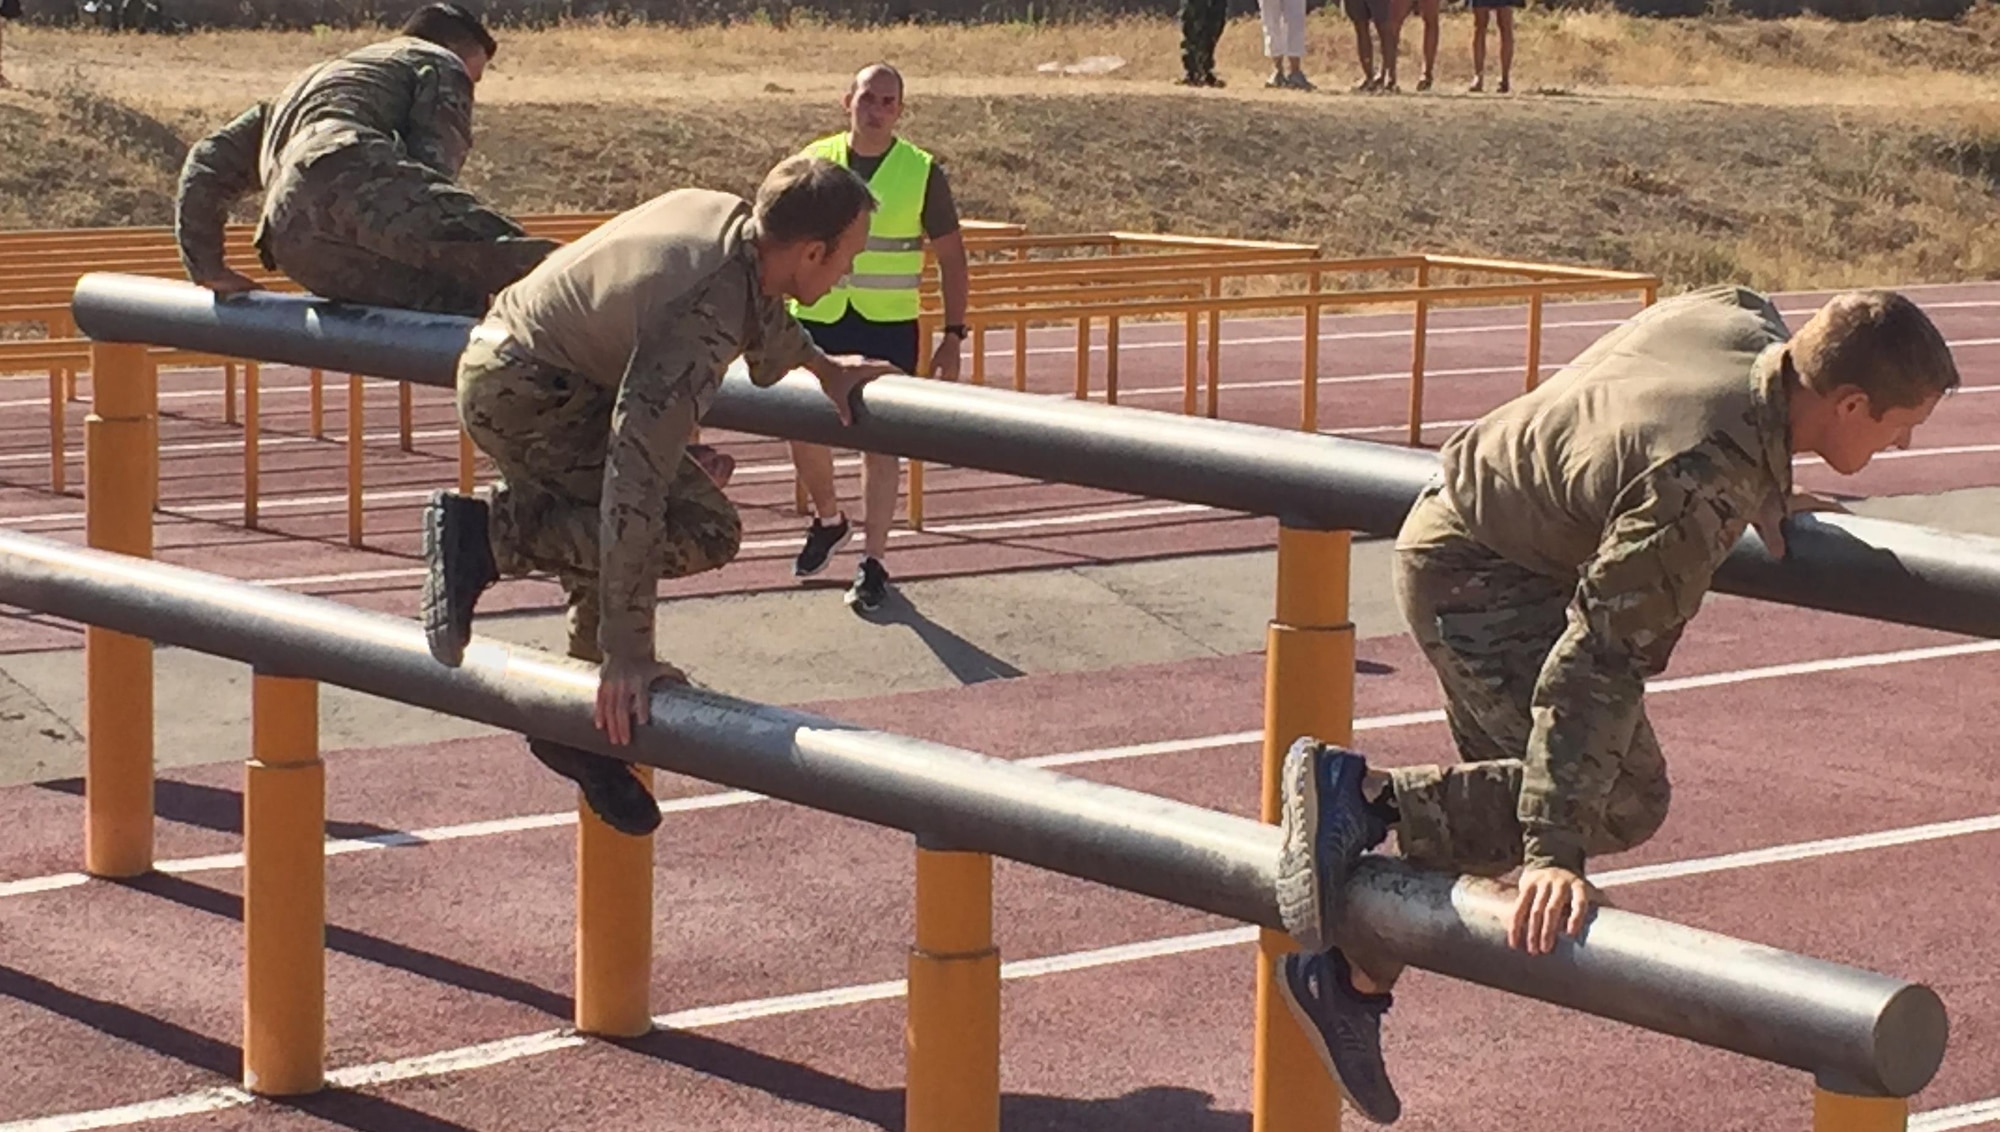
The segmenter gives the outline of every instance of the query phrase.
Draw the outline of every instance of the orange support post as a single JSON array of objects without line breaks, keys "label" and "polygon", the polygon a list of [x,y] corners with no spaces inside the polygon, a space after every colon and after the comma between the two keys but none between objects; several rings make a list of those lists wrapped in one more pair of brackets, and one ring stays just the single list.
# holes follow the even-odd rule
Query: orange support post
[{"label": "orange support post", "polygon": [[324,407],[323,374],[320,369],[310,370],[309,381],[309,422],[310,434],[314,440],[324,439]]},{"label": "orange support post", "polygon": [[[1425,364],[1429,302],[1420,297],[1416,300],[1413,327],[1412,362],[1409,404],[1408,443],[1412,446],[1420,445],[1422,440]],[[1418,265],[1416,285],[1420,290],[1429,286],[1429,263]]]},{"label": "orange support post", "polygon": [[1812,1132],[1907,1132],[1909,1107],[1907,1098],[1873,1097],[1845,1094],[1816,1086],[1814,1093]]},{"label": "orange support post", "polygon": [[1190,309],[1185,317],[1184,340],[1184,370],[1183,415],[1194,415],[1197,410],[1199,372],[1200,320],[1198,312]]},{"label": "orange support post", "polygon": [[999,1132],[999,1054],[1000,959],[992,938],[992,860],[985,854],[925,849],[920,839],[916,860],[915,895],[915,941],[908,960],[908,1019],[906,1029],[906,1127],[909,1132]]},{"label": "orange support post", "polygon": [[224,367],[224,424],[237,424],[236,393],[237,370],[235,362],[225,362]]},{"label": "orange support post", "polygon": [[[578,799],[575,1027],[585,1033],[614,1037],[637,1037],[651,1030],[650,996],[653,890],[651,838],[624,835],[607,826]],[[643,782],[651,785],[652,768],[633,766]]]},{"label": "orange support post", "polygon": [[[1207,330],[1207,385],[1206,416],[1212,419],[1219,416],[1220,354],[1221,350],[1222,314],[1219,307],[1208,311]],[[1220,299],[1222,292],[1222,276],[1219,272],[1211,274],[1208,288],[1210,297]]]},{"label": "orange support post", "polygon": [[458,489],[461,494],[471,494],[475,487],[476,453],[474,444],[468,433],[461,428],[458,439]]},{"label": "orange support post", "polygon": [[1074,399],[1087,400],[1089,396],[1091,341],[1091,320],[1087,315],[1078,319],[1075,353],[1075,366]]},{"label": "orange support post", "polygon": [[973,325],[972,360],[971,380],[973,385],[982,386],[986,383],[986,327],[983,322]]},{"label": "orange support post", "polygon": [[348,380],[348,406],[347,499],[348,543],[357,548],[363,545],[363,500],[362,493],[365,408],[362,377],[350,374]]},{"label": "orange support post", "polygon": [[51,491],[60,494],[66,491],[66,400],[63,385],[63,370],[52,368],[49,372],[49,418],[51,459],[50,472]]},{"label": "orange support post", "polygon": [[398,418],[399,442],[402,452],[414,452],[413,427],[413,395],[412,386],[407,382],[398,382]]},{"label": "orange support post", "polygon": [[[85,869],[99,877],[135,877],[151,870],[153,847],[153,663],[151,642],[93,626],[85,629],[86,704]],[[93,406],[85,421],[86,535],[90,547],[143,558],[152,557],[152,507],[156,484],[156,447],[151,443],[156,394],[153,364],[142,345],[93,343],[91,364]]]},{"label": "orange support post", "polygon": [[1120,320],[1117,315],[1107,316],[1106,335],[1106,404],[1116,405],[1118,400]]},{"label": "orange support post", "polygon": [[[1347,617],[1351,536],[1345,531],[1310,531],[1281,527],[1278,542],[1276,615],[1267,633],[1267,673],[1261,816],[1269,824],[1279,821],[1280,774],[1287,749],[1301,736],[1310,735],[1327,742],[1346,744],[1352,739],[1355,656],[1354,629]],[[1340,1091],[1275,990],[1276,965],[1294,945],[1286,932],[1262,929],[1256,965],[1256,1000],[1253,1054],[1253,1132],[1338,1131]]]},{"label": "orange support post", "polygon": [[244,524],[247,529],[255,529],[258,525],[258,512],[260,457],[260,365],[255,362],[245,362],[244,367],[243,412],[244,446]]},{"label": "orange support post", "polygon": [[[1316,433],[1318,424],[1318,392],[1321,304],[1315,299],[1309,299],[1305,307],[1302,370],[1301,430]],[[1310,277],[1310,293],[1316,296],[1320,292],[1321,278],[1316,270]]]},{"label": "orange support post", "polygon": [[1538,384],[1541,361],[1543,310],[1544,293],[1538,289],[1530,296],[1527,331],[1527,350],[1524,392],[1533,391]]},{"label": "orange support post", "polygon": [[244,806],[244,924],[246,945],[243,1060],[244,1088],[263,1095],[294,1095],[315,1092],[323,1083],[325,1051],[325,969],[324,768],[318,753],[316,682],[257,674],[252,679],[252,756],[246,767]]}]

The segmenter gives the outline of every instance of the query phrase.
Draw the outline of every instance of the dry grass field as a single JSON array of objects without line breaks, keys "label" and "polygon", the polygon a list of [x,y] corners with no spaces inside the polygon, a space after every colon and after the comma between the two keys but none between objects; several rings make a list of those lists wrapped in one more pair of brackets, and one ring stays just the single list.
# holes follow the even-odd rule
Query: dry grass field
[{"label": "dry grass field", "polygon": [[[1116,227],[1319,241],[1343,254],[1421,249],[1578,261],[1659,271],[1677,287],[1728,278],[1771,288],[2000,277],[2000,8],[1988,2],[1957,23],[1635,19],[1601,11],[1531,11],[1521,17],[1514,95],[1468,95],[1470,16],[1446,12],[1437,91],[1414,95],[1413,24],[1405,29],[1405,94],[1354,96],[1351,32],[1320,9],[1308,34],[1317,94],[1266,91],[1257,22],[1232,21],[1220,48],[1226,91],[1176,87],[1178,26],[1161,19],[1049,26],[843,28],[751,25],[692,29],[579,26],[505,35],[500,60],[480,89],[479,140],[467,181],[508,209],[617,208],[681,184],[748,190],[771,161],[840,122],[837,94],[855,67],[879,57],[896,61],[911,78],[905,130],[948,162],[964,212],[1054,231]],[[314,60],[371,38],[368,32],[206,32],[175,38],[9,28],[4,69],[17,88],[0,93],[0,228],[168,222],[173,179],[186,145]],[[1040,72],[1038,65],[1110,53],[1128,63],[1093,78]]]}]

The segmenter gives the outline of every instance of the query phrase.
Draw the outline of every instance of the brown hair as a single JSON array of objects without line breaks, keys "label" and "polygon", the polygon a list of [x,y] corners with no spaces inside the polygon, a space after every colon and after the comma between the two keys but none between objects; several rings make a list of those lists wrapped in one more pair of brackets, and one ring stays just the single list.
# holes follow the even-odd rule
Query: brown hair
[{"label": "brown hair", "polygon": [[1909,299],[1891,290],[1861,290],[1837,294],[1794,337],[1790,352],[1801,383],[1824,396],[1848,385],[1866,394],[1875,417],[1892,408],[1913,408],[1960,385],[1960,377],[1947,342],[1929,318]]},{"label": "brown hair", "polygon": [[768,173],[755,196],[754,214],[760,232],[780,245],[810,240],[833,245],[858,217],[873,213],[877,202],[866,182],[843,165],[801,153],[783,160]]},{"label": "brown hair", "polygon": [[402,34],[431,42],[452,51],[477,47],[490,59],[497,53],[497,43],[478,18],[460,3],[437,2],[424,5],[411,14],[402,26]]}]

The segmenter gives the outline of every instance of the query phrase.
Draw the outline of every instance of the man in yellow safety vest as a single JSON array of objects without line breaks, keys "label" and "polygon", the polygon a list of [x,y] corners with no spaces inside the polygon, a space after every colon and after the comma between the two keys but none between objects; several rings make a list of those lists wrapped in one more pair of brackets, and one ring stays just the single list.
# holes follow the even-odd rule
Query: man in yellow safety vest
[{"label": "man in yellow safety vest", "polygon": [[[914,375],[920,371],[919,296],[926,238],[939,264],[944,320],[941,339],[931,359],[930,375],[957,381],[969,288],[967,262],[958,218],[947,178],[933,155],[894,134],[903,109],[904,78],[893,67],[880,63],[861,69],[842,102],[849,115],[849,130],[814,141],[804,152],[846,166],[866,179],[877,200],[865,249],[856,259],[851,274],[817,303],[793,305],[795,315],[825,354],[860,355],[888,362]],[[869,453],[862,460],[864,555],[845,601],[859,612],[877,610],[887,594],[888,574],[883,563],[900,488],[900,463],[895,455]],[[795,577],[818,574],[852,531],[836,492],[831,451],[823,446],[794,442],[791,446],[794,465],[816,512],[794,567]]]}]

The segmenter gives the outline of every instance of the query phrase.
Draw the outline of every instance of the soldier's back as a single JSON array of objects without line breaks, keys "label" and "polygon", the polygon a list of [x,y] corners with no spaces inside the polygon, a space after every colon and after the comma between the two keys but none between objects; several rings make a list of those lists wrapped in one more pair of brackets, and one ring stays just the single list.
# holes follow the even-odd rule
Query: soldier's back
[{"label": "soldier's back", "polygon": [[307,163],[317,156],[360,141],[396,140],[409,128],[412,110],[428,86],[435,87],[438,68],[463,69],[457,57],[443,47],[411,37],[399,37],[360,48],[307,70],[295,78],[272,104],[264,148],[265,181],[270,183],[275,165],[282,163]]}]

